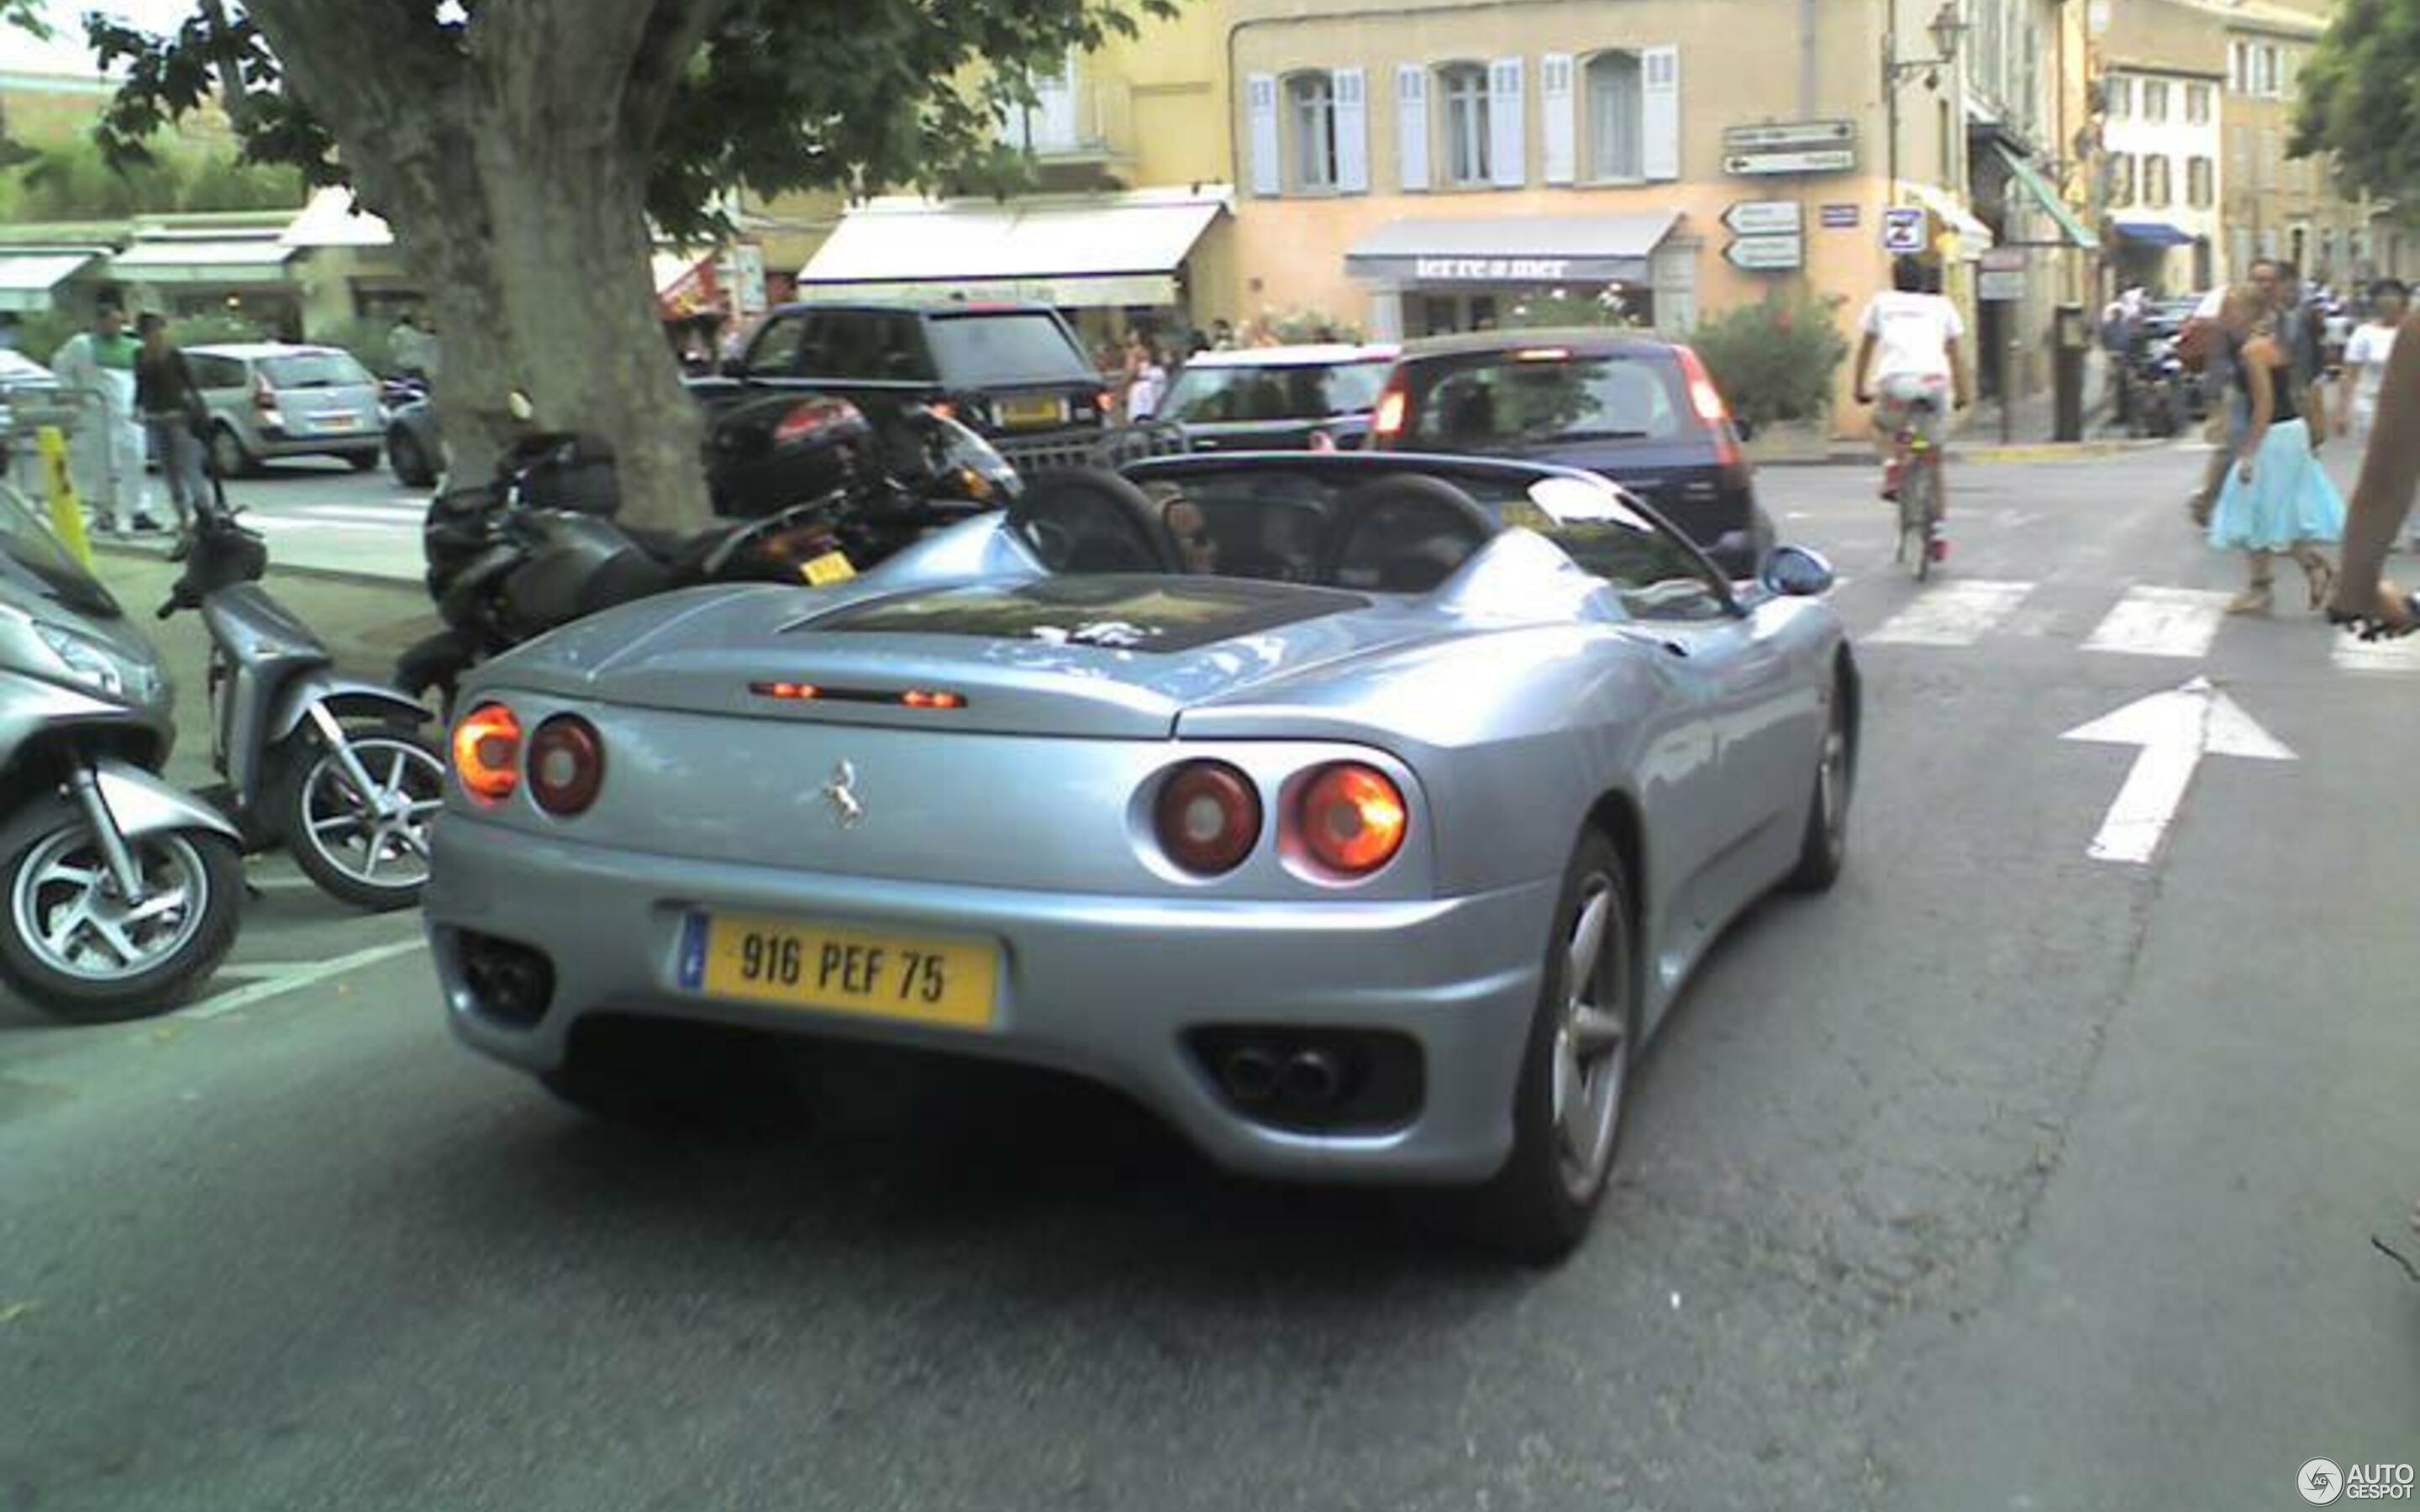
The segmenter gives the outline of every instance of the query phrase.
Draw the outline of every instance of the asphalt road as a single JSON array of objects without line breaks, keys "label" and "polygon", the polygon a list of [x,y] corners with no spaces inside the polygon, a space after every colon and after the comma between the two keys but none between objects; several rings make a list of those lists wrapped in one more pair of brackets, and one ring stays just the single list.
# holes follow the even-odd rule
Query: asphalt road
[{"label": "asphalt road", "polygon": [[[1951,570],[1921,591],[1891,572],[1888,517],[1847,469],[1768,476],[1787,533],[1832,553],[1868,671],[1868,745],[1849,875],[1832,896],[1762,907],[1717,950],[1649,1059],[1616,1187],[1589,1246],[1556,1272],[1513,1271],[1451,1249],[1387,1202],[1228,1182],[1100,1100],[872,1067],[823,1129],[721,1139],[633,1137],[594,1127],[448,1041],[408,919],[354,919],[303,891],[269,891],[240,949],[255,974],[184,1017],[68,1030],[0,1012],[0,1507],[54,1509],[1147,1508],[1161,1509],[2284,1508],[2302,1463],[2420,1460],[2420,1288],[2371,1243],[2415,1251],[2404,1217],[2420,1185],[2412,738],[2420,655],[2356,657],[2285,595],[2273,621],[2212,621],[2240,570],[2199,548],[2177,509],[2199,456],[2164,452],[1959,474]],[[2147,866],[2086,855],[2138,753],[2061,735],[2202,675],[2294,759],[2210,755]],[[303,612],[338,613],[340,586],[291,590]]]}]

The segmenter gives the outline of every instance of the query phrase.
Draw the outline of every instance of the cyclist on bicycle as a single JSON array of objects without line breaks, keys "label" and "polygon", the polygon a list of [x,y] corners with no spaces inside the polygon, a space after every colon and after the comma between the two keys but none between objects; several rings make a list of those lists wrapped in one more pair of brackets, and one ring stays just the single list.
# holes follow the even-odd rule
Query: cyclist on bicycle
[{"label": "cyclist on bicycle", "polygon": [[[1966,329],[1957,307],[1940,293],[1941,280],[1937,265],[1916,255],[1901,255],[1893,266],[1893,289],[1877,294],[1861,317],[1862,337],[1855,361],[1855,397],[1860,404],[1876,406],[1875,435],[1885,463],[1884,499],[1897,499],[1902,433],[1915,433],[1937,447],[1947,403],[1962,410],[1970,401],[1961,347]],[[1935,510],[1946,515],[1946,504],[1936,493]]]}]

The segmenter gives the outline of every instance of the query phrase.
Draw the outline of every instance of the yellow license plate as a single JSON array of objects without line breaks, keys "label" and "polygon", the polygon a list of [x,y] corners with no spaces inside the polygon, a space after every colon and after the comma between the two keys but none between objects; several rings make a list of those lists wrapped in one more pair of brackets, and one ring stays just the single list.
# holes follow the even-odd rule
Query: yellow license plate
[{"label": "yellow license plate", "polygon": [[988,1028],[994,1021],[999,953],[993,941],[912,936],[819,922],[731,914],[690,914],[685,923],[678,974],[681,987],[708,996],[971,1029]]},{"label": "yellow license plate", "polygon": [[801,576],[810,585],[822,586],[853,579],[857,575],[848,556],[837,550],[825,553],[804,563],[800,569]]},{"label": "yellow license plate", "polygon": [[1052,396],[1003,399],[998,407],[1002,426],[1013,427],[1054,426],[1062,423],[1064,411],[1062,400]]}]

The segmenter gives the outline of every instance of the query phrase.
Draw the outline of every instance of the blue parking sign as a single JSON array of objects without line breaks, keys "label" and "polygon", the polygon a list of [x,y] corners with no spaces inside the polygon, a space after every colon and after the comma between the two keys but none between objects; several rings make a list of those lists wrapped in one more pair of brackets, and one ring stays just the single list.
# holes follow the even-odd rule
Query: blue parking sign
[{"label": "blue parking sign", "polygon": [[1897,255],[1909,254],[1921,255],[1927,248],[1928,211],[1920,208],[1885,208],[1883,218],[1883,241],[1885,252]]}]

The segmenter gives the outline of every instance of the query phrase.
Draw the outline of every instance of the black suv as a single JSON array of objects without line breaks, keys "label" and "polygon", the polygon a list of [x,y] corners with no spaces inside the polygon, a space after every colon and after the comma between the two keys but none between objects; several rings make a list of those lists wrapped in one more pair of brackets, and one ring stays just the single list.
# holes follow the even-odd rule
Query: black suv
[{"label": "black suv", "polygon": [[1687,347],[1633,331],[1584,330],[1494,332],[1407,343],[1381,395],[1373,433],[1378,449],[1522,458],[1581,468],[1617,482],[1671,521],[1735,578],[1753,577],[1773,542],[1773,523],[1756,502],[1752,470],[1723,398],[1697,354]]},{"label": "black suv", "polygon": [[[972,428],[1013,457],[1021,443],[1058,444],[1096,437],[1109,420],[1103,381],[1063,317],[1048,306],[1009,303],[819,303],[785,305],[772,312],[722,378],[692,380],[692,389],[714,415],[717,446],[773,450],[798,400],[809,394],[845,397],[880,424],[902,404],[920,402]],[[747,459],[724,455],[719,462],[746,466]]]}]

